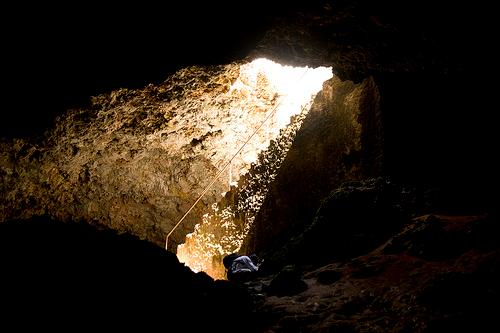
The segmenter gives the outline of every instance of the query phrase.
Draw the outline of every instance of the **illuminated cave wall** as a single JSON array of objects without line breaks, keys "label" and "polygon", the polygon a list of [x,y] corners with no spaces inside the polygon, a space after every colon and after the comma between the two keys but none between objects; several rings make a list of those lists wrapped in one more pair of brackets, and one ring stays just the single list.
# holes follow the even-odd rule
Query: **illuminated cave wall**
[{"label": "illuminated cave wall", "polygon": [[169,250],[178,251],[179,259],[195,270],[204,270],[217,279],[223,277],[222,256],[233,251],[251,252],[265,248],[289,229],[310,219],[316,203],[343,180],[358,179],[379,173],[381,160],[381,126],[379,116],[377,87],[370,78],[358,84],[332,77],[332,69],[283,66],[264,59],[211,67],[189,67],[181,70],[159,85],[149,85],[139,90],[122,89],[92,98],[92,108],[71,111],[58,119],[56,126],[43,143],[34,144],[21,140],[1,144],[2,191],[7,194],[0,199],[0,219],[24,218],[45,213],[61,220],[83,220],[133,234],[163,246],[166,235],[224,167],[231,162],[169,239]]},{"label": "illuminated cave wall", "polygon": [[[251,166],[256,160],[259,152],[267,148],[294,114],[300,113],[302,109],[295,98],[311,95],[320,89],[323,81],[332,76],[331,70],[324,68],[319,81],[311,81],[316,72],[302,68],[283,67],[265,60],[259,60],[247,64],[243,62],[211,67],[190,67],[180,70],[160,85],[150,85],[138,90],[123,89],[95,97],[89,109],[72,110],[58,119],[55,128],[49,132],[43,142],[31,143],[21,139],[2,143],[0,151],[1,189],[4,194],[0,200],[0,221],[16,218],[27,218],[33,215],[46,214],[62,220],[81,220],[108,226],[116,230],[133,234],[163,246],[166,235],[216,175],[267,117],[272,114],[261,129],[244,147],[228,168],[209,190],[171,237],[169,248],[174,249],[212,207]],[[282,70],[280,76],[273,72]]]},{"label": "illuminated cave wall", "polygon": [[231,187],[219,203],[213,205],[211,211],[205,214],[199,224],[195,226],[194,232],[186,235],[186,242],[177,248],[177,255],[180,261],[185,263],[192,269],[196,271],[205,271],[212,277],[221,279],[225,278],[225,269],[222,263],[222,259],[226,255],[240,250],[244,240],[253,226],[256,215],[265,199],[270,185],[274,180],[292,144],[296,134],[310,109],[312,103],[307,103],[302,107],[302,111],[292,119],[291,123],[280,131],[279,135],[271,142],[268,148],[260,153],[257,160],[251,164],[250,169],[241,177],[236,186]]},{"label": "illuminated cave wall", "polygon": [[91,109],[73,110],[58,120],[56,126],[43,143],[34,144],[21,140],[1,144],[2,191],[7,194],[0,199],[0,219],[24,218],[45,213],[62,220],[83,220],[133,234],[163,246],[167,234],[220,171],[232,161],[169,239],[169,250],[178,251],[179,259],[195,270],[203,270],[217,278],[223,278],[222,256],[233,251],[249,252],[263,248],[289,228],[307,220],[315,209],[314,204],[342,180],[359,179],[379,172],[381,144],[377,86],[369,78],[359,84],[332,77],[332,69],[284,66],[262,59],[246,63],[242,62],[212,67],[191,67],[180,70],[160,85],[149,85],[140,90],[123,89],[95,97]]},{"label": "illuminated cave wall", "polygon": [[[267,60],[258,59],[245,66],[242,83],[253,77],[250,81],[266,80],[278,91],[279,101],[272,110],[265,111],[271,116],[269,125],[265,117],[265,124],[258,136],[266,142],[260,150],[254,150],[255,156],[251,161],[250,168],[240,173],[243,177],[241,181],[233,183],[238,185],[230,190],[222,201],[213,205],[212,210],[205,214],[193,233],[187,235],[185,244],[180,245],[176,250],[180,261],[185,263],[195,271],[204,271],[216,278],[224,278],[224,269],[222,263],[223,256],[240,250],[243,241],[252,226],[255,216],[266,196],[268,187],[274,179],[304,119],[311,108],[315,94],[323,88],[323,82],[332,77],[331,69],[323,67],[317,68],[283,66],[275,64]],[[239,89],[240,84],[238,80],[231,89]],[[270,135],[270,128],[275,131]]]},{"label": "illuminated cave wall", "polygon": [[221,262],[224,255],[238,251],[242,253],[262,252],[276,245],[293,230],[300,228],[311,221],[322,199],[344,181],[362,179],[380,174],[382,166],[382,129],[379,105],[379,92],[373,80],[367,79],[358,84],[335,77],[323,83],[323,88],[315,97],[314,101],[280,134],[269,148],[261,154],[259,160],[222,201],[203,217],[203,221],[178,249],[178,258],[195,270],[202,270],[217,278],[224,278],[224,268]]},{"label": "illuminated cave wall", "polygon": [[[416,21],[404,21],[396,10],[382,16],[375,5],[364,8],[350,2],[319,6],[312,11],[288,14],[275,22],[248,57],[262,57],[293,66],[331,66],[335,75],[318,95],[279,168],[258,201],[260,209],[251,209],[252,226],[242,244],[241,252],[264,251],[287,236],[288,231],[309,222],[318,202],[343,180],[357,179],[380,174],[383,159],[385,171],[421,180],[446,176],[461,186],[465,174],[494,188],[492,177],[498,174],[490,138],[494,121],[483,121],[491,108],[481,105],[488,99],[472,97],[484,95],[484,85],[463,83],[477,81],[476,63],[472,66],[473,74],[465,79],[451,52],[438,52],[434,46],[449,41],[448,33],[443,40],[429,39],[431,30],[415,34],[414,27],[420,27],[420,15]],[[21,139],[0,143],[0,221],[45,213],[64,220],[81,219],[135,234],[163,246],[164,237],[242,142],[263,119],[265,112],[278,104],[271,91],[264,89],[242,89],[245,79],[239,79],[242,62],[212,67],[190,67],[179,71],[163,83],[136,90],[123,89],[94,98],[92,108],[72,111],[58,120],[56,127],[43,142],[32,143]],[[228,215],[225,209],[246,201],[246,193],[261,193],[258,189],[246,192],[245,186],[252,186],[252,177],[238,179],[240,172],[250,171],[251,175],[266,174],[250,164],[265,145],[260,134],[251,150],[243,153],[204,197],[172,236],[170,249],[174,250],[195,227],[205,216],[218,223]],[[464,27],[455,33],[457,55],[483,54],[475,48],[463,48]],[[247,232],[247,216],[239,210],[230,210],[232,221]],[[197,230],[208,228],[206,235],[214,234],[209,224],[200,224]],[[275,144],[289,143],[289,137],[284,134]],[[383,143],[380,107],[384,114]],[[237,189],[230,189],[229,184],[239,183]],[[267,84],[260,76],[261,88]],[[233,244],[221,252],[238,247]],[[198,239],[190,235],[188,242]],[[276,139],[282,134],[274,132]]]}]

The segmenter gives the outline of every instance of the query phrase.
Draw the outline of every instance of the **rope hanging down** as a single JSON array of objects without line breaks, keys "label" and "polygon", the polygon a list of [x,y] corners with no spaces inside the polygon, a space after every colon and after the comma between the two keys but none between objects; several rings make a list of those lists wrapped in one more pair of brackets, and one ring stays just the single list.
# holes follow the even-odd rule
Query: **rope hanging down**
[{"label": "rope hanging down", "polygon": [[[195,206],[202,198],[210,188],[227,168],[237,156],[253,137],[262,127],[267,120],[271,118],[271,116],[275,114],[277,109],[281,105],[282,99],[269,114],[243,144],[231,158],[215,176],[209,184],[202,192],[196,200],[180,219],[177,223],[167,235],[165,242],[165,249],[168,250],[168,241],[170,236],[186,217]],[[299,78],[295,84],[296,86],[300,82],[310,68],[306,67],[306,69],[302,75]]]}]

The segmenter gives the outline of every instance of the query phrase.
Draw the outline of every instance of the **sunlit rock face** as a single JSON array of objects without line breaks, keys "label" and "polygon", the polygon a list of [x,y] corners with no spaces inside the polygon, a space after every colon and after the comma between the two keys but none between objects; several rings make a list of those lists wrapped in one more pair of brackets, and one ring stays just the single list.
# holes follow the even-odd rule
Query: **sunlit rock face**
[{"label": "sunlit rock face", "polygon": [[348,180],[357,180],[380,174],[382,167],[382,129],[379,106],[379,93],[372,79],[368,79],[358,84],[348,81],[344,82],[335,77],[323,84],[323,89],[317,94],[308,111],[298,116],[276,139],[276,143],[263,153],[256,166],[239,182],[238,187],[227,193],[223,201],[214,206],[213,211],[205,215],[193,234],[188,235],[186,243],[178,247],[178,258],[195,269],[205,271],[215,277],[224,277],[224,269],[221,263],[223,255],[237,251],[244,253],[263,252],[279,244],[290,235],[290,231],[297,230],[312,220],[321,200],[342,182]]},{"label": "sunlit rock face", "polygon": [[[259,59],[246,66],[242,66],[240,77],[244,79],[235,83],[231,89],[240,89],[245,82],[257,82],[256,88],[259,89],[259,81],[264,80],[277,89],[277,96],[281,97],[277,105],[270,110],[262,123],[260,138],[265,138],[261,148],[249,152],[253,154],[242,161],[250,164],[248,169],[238,172],[244,176],[239,182],[230,172],[230,184],[236,186],[231,188],[220,203],[214,204],[211,211],[204,215],[202,221],[196,226],[195,231],[186,237],[186,243],[177,248],[178,258],[196,271],[204,271],[216,278],[225,278],[222,256],[239,250],[267,193],[267,189],[274,179],[305,117],[309,111],[315,95],[322,87],[324,81],[332,76],[329,69],[322,67],[315,69],[276,65],[267,60]],[[246,146],[248,139],[240,149]]]},{"label": "sunlit rock face", "polygon": [[149,85],[139,90],[122,89],[92,98],[92,108],[71,111],[57,121],[56,127],[48,133],[44,143],[34,144],[21,140],[1,144],[2,197],[0,201],[0,219],[26,218],[44,213],[65,220],[83,220],[105,225],[119,231],[131,233],[160,245],[164,244],[165,236],[220,171],[224,171],[172,235],[169,248],[174,249],[203,217],[222,197],[257,160],[259,153],[267,149],[271,141],[277,138],[293,116],[302,112],[302,103],[309,104],[312,97],[332,75],[330,68],[315,69],[284,67],[266,60],[260,59],[250,63],[234,63],[222,66],[184,68],[159,85]]}]

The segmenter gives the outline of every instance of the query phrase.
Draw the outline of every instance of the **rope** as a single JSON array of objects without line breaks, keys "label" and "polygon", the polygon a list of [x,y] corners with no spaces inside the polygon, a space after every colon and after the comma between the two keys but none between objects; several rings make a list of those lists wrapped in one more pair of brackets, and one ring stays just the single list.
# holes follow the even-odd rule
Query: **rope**
[{"label": "rope", "polygon": [[[274,115],[277,109],[281,105],[282,99],[269,114],[243,144],[238,150],[224,166],[215,176],[208,186],[206,187],[196,200],[191,206],[167,235],[165,242],[165,249],[168,250],[168,240],[171,235],[175,230],[182,222],[199,201],[201,200],[204,195],[220,176],[227,168],[231,164],[234,159],[242,150],[259,130],[260,130],[266,121],[273,115]],[[305,67],[307,68],[297,81],[296,84],[300,82],[307,72],[309,68]]]}]

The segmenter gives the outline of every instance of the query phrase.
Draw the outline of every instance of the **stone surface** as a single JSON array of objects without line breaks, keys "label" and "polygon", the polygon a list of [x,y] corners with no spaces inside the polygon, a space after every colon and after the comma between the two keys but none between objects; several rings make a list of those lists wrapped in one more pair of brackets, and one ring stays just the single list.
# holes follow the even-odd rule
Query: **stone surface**
[{"label": "stone surface", "polygon": [[[440,247],[426,247],[429,241],[421,236],[421,226],[431,222],[427,214],[407,221],[387,242],[376,249],[345,261],[332,260],[328,263],[312,268],[308,264],[295,268],[297,275],[302,275],[307,287],[298,293],[275,295],[270,287],[280,273],[271,274],[246,284],[254,298],[258,316],[259,332],[403,332],[439,332],[445,330],[468,331],[495,331],[500,327],[497,318],[500,309],[497,300],[499,289],[498,283],[500,263],[499,245],[483,247],[481,243],[485,240],[485,230],[489,230],[498,241],[498,217],[485,215],[481,216],[435,215],[432,220],[442,228]],[[448,256],[442,256],[442,252],[447,249],[449,243],[454,249]],[[428,250],[424,255],[414,250],[417,245]],[[455,243],[461,243],[461,251],[455,251]],[[401,244],[396,251],[395,243]],[[380,222],[374,219],[371,223]]]},{"label": "stone surface", "polygon": [[[160,245],[164,243],[165,237],[200,196],[204,195],[171,236],[169,249],[175,251],[177,246],[202,218],[243,175],[257,162],[258,155],[269,148],[270,142],[278,137],[294,115],[301,112],[301,102],[307,110],[314,89],[319,90],[323,81],[333,75],[325,67],[320,75],[322,79],[314,83],[315,69],[286,68],[265,60],[258,60],[251,63],[234,63],[222,66],[185,68],[158,85],[149,85],[139,90],[122,89],[94,97],[92,108],[73,110],[59,118],[55,128],[49,132],[43,142],[32,143],[21,139],[2,142],[2,193],[0,217],[2,221],[46,213],[61,220],[81,220],[108,226],[118,231],[132,234]],[[305,85],[300,91],[290,94],[286,89],[296,88],[299,83]],[[306,100],[295,100],[299,96]]]},{"label": "stone surface", "polygon": [[[212,308],[217,300],[226,305],[227,316],[256,313],[257,332],[388,332],[498,331],[499,266],[498,213],[499,168],[496,153],[495,86],[489,83],[497,66],[488,47],[496,45],[493,12],[481,3],[375,0],[333,1],[310,1],[290,10],[276,10],[276,20],[246,58],[239,53],[210,60],[227,65],[211,67],[185,67],[162,83],[135,90],[121,89],[94,98],[92,107],[71,111],[60,119],[44,141],[33,142],[19,138],[0,142],[0,221],[46,213],[64,220],[83,220],[140,236],[162,246],[164,237],[232,153],[214,148],[229,137],[252,132],[239,126],[262,118],[262,106],[273,107],[273,95],[261,89],[230,89],[241,74],[241,64],[263,56],[290,65],[331,66],[335,77],[326,83],[299,132],[277,133],[271,148],[260,155],[261,164],[241,163],[241,167],[251,172],[237,181],[227,174],[197,207],[171,239],[174,248],[216,203],[235,210],[199,228],[207,237],[205,244],[229,244],[219,226],[246,228],[247,217],[256,221],[242,249],[267,251],[260,278],[245,284],[254,300],[253,308],[228,306],[232,295],[249,296],[228,281],[218,281],[207,291],[210,296],[205,306]],[[266,290],[288,259],[308,286],[282,296],[268,294]],[[385,196],[368,180],[339,186],[344,180],[359,180],[381,173],[423,188],[418,193],[396,192],[403,196]],[[15,111],[24,100],[37,95],[30,76],[28,86],[6,107]],[[248,112],[241,111],[249,104],[240,97],[249,97],[255,107]],[[291,151],[286,156],[276,151],[292,142]],[[192,286],[177,284],[179,293],[189,292]],[[158,43],[153,37],[140,51]],[[248,200],[254,193],[260,197],[258,201]],[[390,212],[402,212],[396,220]],[[203,110],[219,111],[209,116]],[[228,187],[234,180],[239,189]],[[225,224],[227,216],[235,224]],[[239,146],[231,140],[230,149]],[[222,19],[223,27],[232,28]],[[185,43],[199,46],[189,39]]]},{"label": "stone surface", "polygon": [[266,251],[271,245],[279,247],[281,240],[286,239],[296,230],[300,230],[311,221],[319,206],[319,202],[344,181],[349,180],[358,180],[382,173],[383,143],[378,90],[372,79],[367,79],[359,84],[334,78],[326,84],[322,92],[318,94],[310,112],[301,127],[285,160],[274,181],[270,185],[268,194],[256,218],[255,226],[251,231],[244,246],[245,252]]},{"label": "stone surface", "polygon": [[[95,97],[91,109],[71,111],[59,120],[54,130],[50,132],[43,143],[32,144],[22,140],[2,143],[2,190],[1,219],[24,218],[44,212],[60,219],[84,220],[110,226],[114,229],[139,236],[160,245],[169,231],[235,151],[234,137],[247,137],[259,123],[258,113],[252,115],[241,110],[250,105],[240,102],[238,90],[229,91],[230,85],[238,79],[239,64],[207,68],[190,67],[180,71],[159,86],[150,85],[141,90],[123,89]],[[173,237],[173,244],[178,243],[200,218],[206,208],[217,200],[228,187],[227,175],[216,182]],[[273,102],[264,97],[247,96],[262,107],[271,106]],[[235,163],[235,174],[245,164]]]}]

